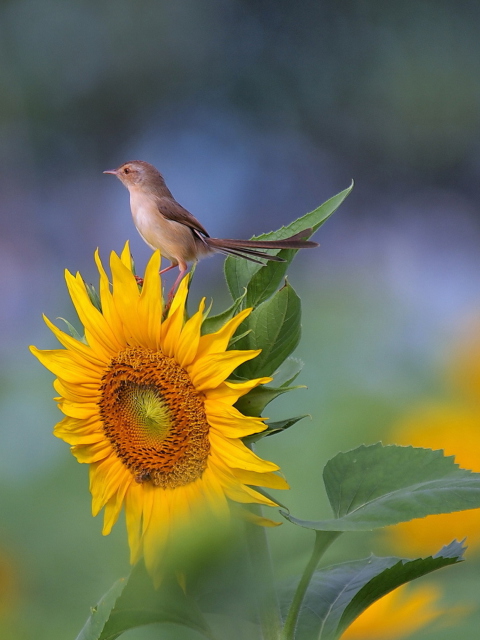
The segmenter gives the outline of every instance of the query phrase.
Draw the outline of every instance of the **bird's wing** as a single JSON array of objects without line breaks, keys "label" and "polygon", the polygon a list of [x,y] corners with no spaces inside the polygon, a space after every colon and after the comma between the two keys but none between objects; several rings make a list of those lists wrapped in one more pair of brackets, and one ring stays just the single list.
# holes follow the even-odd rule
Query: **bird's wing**
[{"label": "bird's wing", "polygon": [[168,219],[179,223],[191,228],[195,235],[209,237],[209,234],[197,219],[187,210],[180,205],[177,201],[172,198],[156,198],[156,201],[159,213]]}]

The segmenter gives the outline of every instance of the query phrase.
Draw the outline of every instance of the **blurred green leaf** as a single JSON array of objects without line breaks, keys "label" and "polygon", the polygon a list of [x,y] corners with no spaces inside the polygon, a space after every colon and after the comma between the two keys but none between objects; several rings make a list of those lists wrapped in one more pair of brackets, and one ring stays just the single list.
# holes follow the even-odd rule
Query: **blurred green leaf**
[{"label": "blurred green leaf", "polygon": [[307,417],[312,417],[307,414],[279,421],[273,422],[267,424],[267,429],[260,433],[253,434],[242,439],[246,443],[250,443],[255,442],[267,436],[270,436],[284,431],[295,424],[299,421]]},{"label": "blurred green leaf", "polygon": [[[285,263],[269,262],[263,266],[246,260],[230,257],[226,259],[224,269],[228,287],[232,297],[235,300],[240,297],[244,289],[248,287],[246,306],[256,306],[271,296],[281,283],[288,267],[298,250],[272,250],[272,254],[276,254],[285,259]],[[351,186],[330,199],[313,211],[299,218],[286,227],[252,238],[262,240],[278,240],[285,239],[307,228],[312,228],[314,232],[332,215],[350,193],[353,187],[353,182]]]},{"label": "blurred green leaf", "polygon": [[441,568],[463,561],[464,548],[461,543],[454,541],[434,556],[423,559],[410,560],[393,557],[371,557],[361,560],[332,566],[316,572],[308,588],[299,617],[295,636],[297,640],[337,640],[351,623],[366,609],[376,601],[401,585]]},{"label": "blurred green leaf", "polygon": [[310,529],[329,531],[369,530],[435,514],[471,509],[480,507],[480,474],[461,469],[455,464],[453,456],[445,457],[443,451],[393,445],[385,446],[378,443],[370,446],[362,446],[346,453],[340,453],[328,462],[324,470],[324,481],[329,500],[335,515],[335,519],[316,522],[301,520],[287,514],[282,514],[291,522]]},{"label": "blurred green leaf", "polygon": [[98,640],[101,636],[105,626],[116,603],[127,583],[128,578],[123,578],[115,582],[110,589],[101,599],[96,606],[91,609],[91,614],[76,640]]},{"label": "blurred green leaf", "polygon": [[175,580],[165,580],[160,589],[154,589],[151,578],[147,573],[144,565],[142,561],[134,567],[129,578],[120,580],[107,593],[93,610],[90,617],[76,640],[114,640],[127,630],[137,627],[157,623],[172,623],[188,627],[199,632],[208,638],[212,637],[210,629],[200,612],[194,600],[188,598]]},{"label": "blurred green leaf", "polygon": [[277,397],[287,392],[306,387],[301,385],[290,387],[273,387],[262,385],[253,389],[247,394],[240,398],[235,405],[238,410],[245,415],[252,416],[260,416],[264,408]]},{"label": "blurred green leaf", "polygon": [[301,306],[300,299],[292,287],[287,282],[273,297],[259,305],[242,324],[242,331],[249,330],[251,332],[236,344],[236,349],[261,349],[262,351],[257,357],[241,365],[234,374],[240,377],[251,378],[269,376],[276,370],[298,345],[301,331]]}]

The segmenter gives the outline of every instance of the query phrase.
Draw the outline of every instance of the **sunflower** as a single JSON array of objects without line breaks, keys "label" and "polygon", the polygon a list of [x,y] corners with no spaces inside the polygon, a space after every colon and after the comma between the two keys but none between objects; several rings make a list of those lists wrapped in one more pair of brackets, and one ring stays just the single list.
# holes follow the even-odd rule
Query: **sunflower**
[{"label": "sunflower", "polygon": [[[54,434],[71,445],[71,450],[78,462],[90,464],[90,487],[94,517],[104,508],[103,535],[109,534],[124,505],[132,565],[143,555],[149,572],[157,576],[169,539],[180,524],[195,527],[197,514],[201,512],[225,522],[230,516],[230,502],[277,506],[274,502],[251,487],[256,486],[279,489],[289,488],[284,479],[275,473],[280,467],[258,457],[240,439],[267,429],[263,419],[243,415],[233,406],[239,398],[271,378],[262,378],[237,382],[227,380],[240,364],[258,356],[259,350],[227,350],[230,338],[252,309],[243,310],[214,333],[201,335],[205,301],[201,301],[197,312],[186,320],[186,305],[189,277],[183,278],[165,318],[161,292],[159,252],[153,254],[146,268],[143,285],[140,289],[133,273],[128,242],[121,255],[111,254],[112,288],[97,251],[95,257],[100,276],[99,293],[101,312],[92,301],[82,277],[66,272],[66,282],[71,298],[85,331],[85,341],[72,337],[44,319],[65,349],[43,350],[31,346],[31,351],[57,378],[54,383],[59,407],[65,416],[55,427]],[[258,524],[269,524],[269,520],[258,518]]]}]

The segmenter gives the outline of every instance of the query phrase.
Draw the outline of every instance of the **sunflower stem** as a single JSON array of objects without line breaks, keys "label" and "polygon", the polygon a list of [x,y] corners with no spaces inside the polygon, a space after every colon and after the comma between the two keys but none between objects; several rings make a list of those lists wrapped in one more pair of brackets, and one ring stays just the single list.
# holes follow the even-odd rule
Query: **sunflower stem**
[{"label": "sunflower stem", "polygon": [[[279,606],[274,584],[273,570],[267,534],[265,528],[256,524],[247,522],[246,526],[248,547],[256,585],[260,587],[259,616],[263,640],[279,640],[281,636],[281,628],[282,624]],[[258,516],[262,517],[262,509],[260,505],[250,505],[250,510]]]},{"label": "sunflower stem", "polygon": [[316,531],[316,537],[312,555],[303,573],[296,590],[286,619],[281,638],[284,640],[294,640],[295,636],[295,632],[301,607],[307,590],[312,578],[313,574],[317,567],[320,560],[327,549],[340,534],[342,532],[328,531]]}]

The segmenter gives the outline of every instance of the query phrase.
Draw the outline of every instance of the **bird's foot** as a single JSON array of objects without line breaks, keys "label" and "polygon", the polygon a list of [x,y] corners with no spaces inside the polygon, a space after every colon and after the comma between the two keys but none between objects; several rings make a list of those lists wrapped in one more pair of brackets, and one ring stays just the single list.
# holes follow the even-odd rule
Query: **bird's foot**
[{"label": "bird's foot", "polygon": [[144,279],[140,277],[135,275],[136,276],[134,276],[138,286],[143,286]]}]

